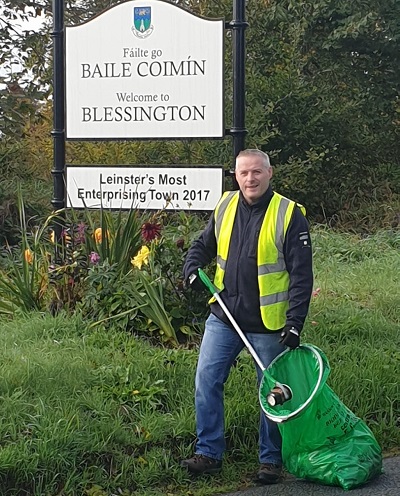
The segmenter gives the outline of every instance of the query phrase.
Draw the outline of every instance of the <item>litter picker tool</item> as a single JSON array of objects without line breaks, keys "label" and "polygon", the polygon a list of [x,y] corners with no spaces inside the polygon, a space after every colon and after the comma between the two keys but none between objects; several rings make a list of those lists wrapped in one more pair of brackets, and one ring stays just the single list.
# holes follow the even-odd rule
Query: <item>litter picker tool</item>
[{"label": "litter picker tool", "polygon": [[[260,385],[259,394],[265,390],[264,382],[265,378],[269,383],[273,383],[273,387],[268,392],[266,396],[266,400],[269,405],[273,406],[284,403],[292,398],[292,391],[290,387],[275,380],[271,376],[257,354],[254,349],[228,309],[219,294],[218,290],[202,269],[198,269],[198,273],[201,280],[208,289],[219,304],[236,331],[239,335],[255,361],[263,373],[263,380]],[[281,422],[288,419],[287,418],[281,419],[280,417],[276,419],[271,419],[277,422]]]}]

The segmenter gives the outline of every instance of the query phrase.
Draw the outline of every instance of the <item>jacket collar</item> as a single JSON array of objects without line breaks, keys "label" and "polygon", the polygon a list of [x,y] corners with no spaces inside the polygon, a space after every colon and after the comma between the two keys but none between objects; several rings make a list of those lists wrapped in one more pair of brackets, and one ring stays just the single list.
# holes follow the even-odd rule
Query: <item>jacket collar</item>
[{"label": "jacket collar", "polygon": [[241,204],[247,208],[252,209],[262,209],[268,206],[269,202],[270,202],[273,195],[274,194],[272,189],[270,185],[264,194],[263,194],[257,202],[252,205],[249,205],[246,201],[241,191],[239,195]]}]

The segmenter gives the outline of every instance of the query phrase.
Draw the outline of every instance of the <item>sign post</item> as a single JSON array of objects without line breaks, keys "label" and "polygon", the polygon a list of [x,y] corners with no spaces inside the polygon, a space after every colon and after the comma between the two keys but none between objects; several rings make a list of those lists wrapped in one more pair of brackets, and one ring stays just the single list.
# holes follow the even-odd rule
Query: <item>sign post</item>
[{"label": "sign post", "polygon": [[[51,202],[55,211],[63,209],[65,205],[65,190],[64,183],[65,161],[65,135],[64,128],[65,124],[64,101],[64,14],[64,0],[53,0],[53,29],[52,33],[53,41],[53,57],[54,61],[53,82],[53,129],[51,133],[53,140],[53,168],[51,172],[53,177],[53,197]],[[54,230],[56,239],[60,241],[63,224],[63,218],[57,218],[54,223]],[[58,243],[55,243],[55,258],[58,259],[60,255],[58,252]]]},{"label": "sign post", "polygon": [[233,138],[233,157],[232,168],[230,172],[233,184],[233,189],[239,189],[234,173],[236,158],[239,152],[245,148],[245,138],[247,131],[245,124],[245,31],[249,24],[245,20],[245,0],[234,0],[233,11],[233,19],[230,24],[233,31],[233,121],[230,133]]}]

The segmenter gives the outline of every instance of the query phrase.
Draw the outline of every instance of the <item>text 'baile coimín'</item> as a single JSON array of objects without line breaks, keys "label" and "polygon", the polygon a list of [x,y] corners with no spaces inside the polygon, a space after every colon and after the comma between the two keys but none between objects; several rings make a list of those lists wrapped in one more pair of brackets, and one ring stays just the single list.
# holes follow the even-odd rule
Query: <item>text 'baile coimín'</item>
[{"label": "text 'baile coim\u00edn'", "polygon": [[174,5],[154,0],[143,2],[135,0],[116,6],[85,24],[66,29],[66,130],[68,139],[137,138],[201,138],[224,137],[223,104],[223,21],[199,18]]}]

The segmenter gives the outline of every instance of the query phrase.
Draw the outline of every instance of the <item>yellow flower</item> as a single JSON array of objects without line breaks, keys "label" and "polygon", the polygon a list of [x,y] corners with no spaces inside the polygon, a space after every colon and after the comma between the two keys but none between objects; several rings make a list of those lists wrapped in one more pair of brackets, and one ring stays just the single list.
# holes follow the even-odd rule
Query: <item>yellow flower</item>
[{"label": "yellow flower", "polygon": [[135,257],[131,259],[131,264],[141,270],[143,263],[148,264],[148,259],[150,254],[150,250],[147,246],[143,246]]},{"label": "yellow flower", "polygon": [[[65,243],[70,243],[71,241],[71,237],[64,229],[61,233],[61,235]],[[54,230],[53,229],[50,233],[50,239],[51,243],[55,244],[56,242],[56,234]]]},{"label": "yellow flower", "polygon": [[30,249],[29,248],[25,250],[24,255],[25,260],[28,264],[32,264],[33,260],[33,255]]},{"label": "yellow flower", "polygon": [[71,236],[66,233],[63,232],[62,235],[65,243],[71,243]]},{"label": "yellow flower", "polygon": [[102,228],[97,228],[94,232],[94,238],[97,243],[101,243],[102,239]]}]

